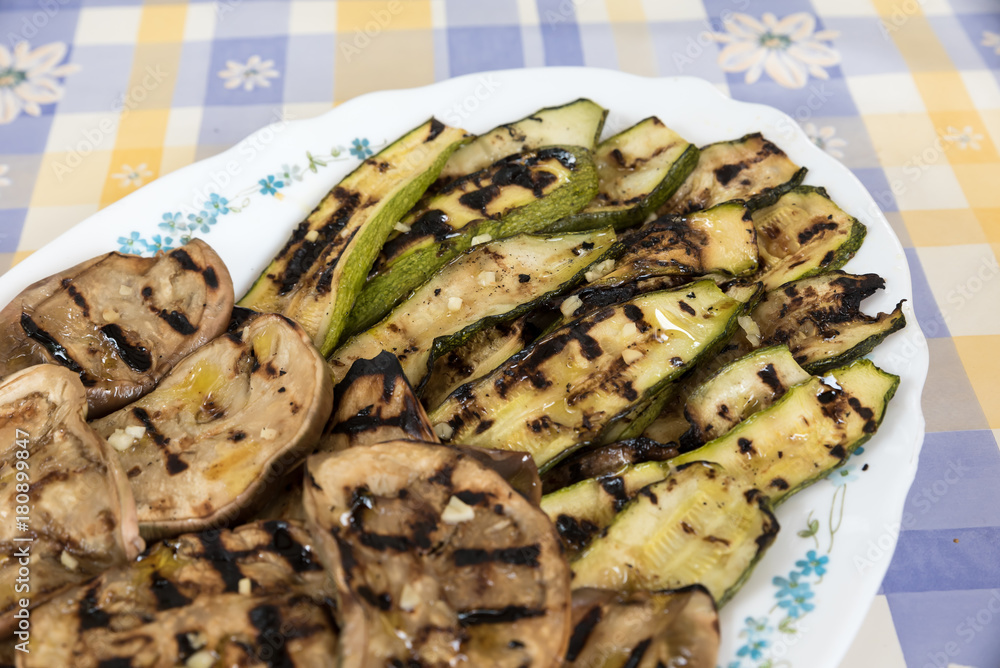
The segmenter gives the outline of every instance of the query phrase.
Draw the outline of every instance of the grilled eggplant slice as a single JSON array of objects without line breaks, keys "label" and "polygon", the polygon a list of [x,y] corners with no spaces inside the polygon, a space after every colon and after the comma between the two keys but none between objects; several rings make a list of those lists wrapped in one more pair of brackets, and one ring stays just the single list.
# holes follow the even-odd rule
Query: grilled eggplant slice
[{"label": "grilled eggplant slice", "polygon": [[381,350],[388,350],[397,356],[410,383],[419,388],[437,358],[460,345],[476,332],[500,321],[514,319],[584,280],[586,270],[616,242],[615,232],[608,229],[558,236],[520,235],[472,247],[441,269],[374,327],[349,339],[330,359],[336,379],[340,379],[355,360],[373,357]]},{"label": "grilled eggplant slice", "polygon": [[786,346],[780,345],[760,349],[726,366],[688,396],[685,408],[685,414],[691,426],[687,433],[681,438],[681,444],[689,450],[722,435],[753,414],[771,406],[791,387],[810,380],[811,376],[798,365]]},{"label": "grilled eggplant slice", "polygon": [[72,666],[81,668],[216,665],[309,667],[329,664],[336,651],[336,628],[332,619],[333,591],[313,549],[309,534],[296,522],[257,522],[230,530],[213,530],[198,534],[187,534],[155,545],[135,563],[106,572],[95,580],[64,593],[33,613],[31,653],[20,657],[20,668]]},{"label": "grilled eggplant slice", "polygon": [[873,317],[860,312],[860,302],[884,287],[884,280],[875,274],[855,275],[835,271],[791,283],[782,288],[768,292],[750,315],[760,328],[762,343],[786,343],[799,364],[812,373],[820,373],[845,364],[868,353],[887,336],[905,326],[901,301],[891,313],[881,313]]},{"label": "grilled eggplant slice", "polygon": [[695,585],[678,590],[659,592],[636,591],[628,594],[598,589],[582,588],[573,591],[573,632],[564,664],[564,668],[664,668],[668,666],[683,666],[691,668],[715,668],[720,642],[718,613],[711,595],[702,587]]},{"label": "grilled eggplant slice", "polygon": [[426,405],[437,406],[461,385],[485,375],[522,350],[539,336],[544,329],[531,314],[526,314],[513,320],[501,322],[473,333],[460,345],[436,359],[420,393]]},{"label": "grilled eggplant slice", "polygon": [[[0,592],[0,638],[13,630],[20,599],[29,599],[32,607],[38,605],[66,586],[78,584],[112,567],[135,558],[145,545],[139,536],[134,500],[125,474],[107,443],[86,424],[87,396],[77,374],[61,366],[41,364],[14,373],[0,385],[0,505]],[[18,575],[19,568],[26,566],[29,558],[31,570],[30,584]]]},{"label": "grilled eggplant slice", "polygon": [[752,217],[758,232],[762,273],[755,279],[762,282],[768,291],[795,280],[840,268],[852,257],[862,245],[867,231],[864,225],[838,207],[829,197],[825,189],[811,186],[798,186],[785,194],[772,205],[755,210]]},{"label": "grilled eggplant slice", "polygon": [[715,462],[723,466],[729,474],[744,480],[746,485],[765,491],[775,506],[844,463],[850,454],[876,432],[900,379],[881,370],[868,360],[862,359],[850,365],[830,372],[840,389],[828,385],[817,377],[789,389],[771,408],[754,414],[724,435],[671,461],[676,465],[698,460]]},{"label": "grilled eggplant slice", "polygon": [[110,252],[31,285],[0,312],[0,350],[6,351],[0,366],[0,378],[32,365],[48,363],[59,364],[77,373],[87,389],[90,418],[99,417],[146,394],[181,359],[225,330],[233,305],[233,288],[229,273],[219,256],[202,240],[193,240],[186,246],[150,259]]},{"label": "grilled eggplant slice", "polygon": [[666,201],[686,179],[698,162],[698,149],[653,116],[604,141],[597,147],[594,156],[599,178],[599,191],[595,199],[578,213],[563,219],[551,227],[551,231],[567,231],[599,228],[609,226],[619,230],[639,224]]},{"label": "grilled eggplant slice", "polygon": [[613,475],[630,465],[650,461],[664,461],[679,455],[679,450],[673,445],[660,443],[642,436],[579,452],[562,461],[547,473],[544,482],[544,492],[547,494],[590,478],[600,478]]},{"label": "grilled eggplant slice", "polygon": [[410,209],[434,180],[449,157],[463,141],[464,131],[446,126],[432,118],[364,162],[340,182],[294,230],[289,240],[240,302],[241,306],[264,312],[278,312],[295,319],[306,331],[324,355],[329,354],[339,341],[348,314],[385,239],[405,212]]},{"label": "grilled eggplant slice", "polygon": [[[240,334],[225,334],[181,362],[154,391],[131,406],[94,422],[95,429],[108,439],[121,441],[119,457],[129,476],[135,494],[141,531],[148,536],[161,536],[206,527],[224,518],[232,518],[259,498],[258,492],[296,467],[317,442],[332,406],[332,382],[326,364],[303,329],[281,315],[267,314],[253,319]],[[128,430],[143,431],[133,443]]]},{"label": "grilled eggplant slice", "polygon": [[659,211],[659,213],[685,214],[734,199],[753,200],[755,206],[766,206],[786,191],[800,184],[807,170],[794,164],[781,149],[758,133],[753,133],[736,140],[715,143],[701,148],[698,164],[687,179]]},{"label": "grilled eggplant slice", "polygon": [[439,183],[443,184],[485,168],[504,157],[547,146],[559,145],[578,146],[591,150],[597,145],[608,111],[590,100],[582,98],[558,107],[544,108],[518,121],[499,126],[481,135],[455,152],[442,171]]},{"label": "grilled eggplant slice", "polygon": [[596,172],[590,153],[578,147],[548,147],[502,159],[485,169],[457,180],[423,199],[401,222],[400,231],[388,238],[375,271],[363,290],[351,315],[347,331],[354,334],[375,324],[414,289],[425,282],[437,270],[474,244],[540,230],[555,221],[582,208],[598,190]]},{"label": "grilled eggplant slice", "polygon": [[398,441],[313,456],[308,461],[305,503],[311,531],[318,539],[317,548],[337,587],[342,627],[339,665],[346,667],[391,665],[558,666],[565,651],[570,631],[569,571],[550,521],[496,474],[469,456],[447,447]]},{"label": "grilled eggplant slice", "polygon": [[600,442],[604,433],[621,417],[648,398],[659,394],[732,332],[742,305],[724,295],[712,281],[701,281],[678,290],[649,293],[613,307],[602,308],[543,337],[485,377],[460,387],[429,415],[443,442],[529,452],[542,471],[583,445]]},{"label": "grilled eggplant slice", "polygon": [[765,496],[727,473],[718,465],[694,461],[678,467],[668,478],[643,488],[622,510],[604,533],[596,538],[572,562],[574,587],[594,587],[624,591],[672,589],[697,584],[703,585],[721,606],[735,593],[772,542],[779,528]]}]

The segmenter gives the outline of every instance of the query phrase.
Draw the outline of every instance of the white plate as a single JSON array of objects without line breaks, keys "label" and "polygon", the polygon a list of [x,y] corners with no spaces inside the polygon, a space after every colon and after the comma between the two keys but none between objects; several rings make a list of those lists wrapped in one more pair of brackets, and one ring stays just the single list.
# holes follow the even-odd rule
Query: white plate
[{"label": "white plate", "polygon": [[[855,273],[876,272],[886,279],[887,289],[866,302],[866,310],[887,310],[904,298],[908,326],[876,349],[872,357],[879,366],[903,378],[880,431],[846,467],[834,473],[837,484],[822,481],[793,498],[776,512],[783,530],[742,591],[722,611],[723,642],[719,664],[724,668],[776,666],[817,668],[837,666],[861,624],[890,561],[898,533],[904,500],[915,473],[925,427],[919,401],[929,361],[926,344],[913,315],[910,277],[902,247],[871,196],[849,170],[814,145],[791,118],[770,107],[732,101],[705,82],[691,78],[648,79],[611,71],[577,68],[501,71],[461,77],[418,89],[373,93],[350,101],[315,119],[277,123],[257,132],[229,151],[169,174],[85,220],[0,277],[0,304],[5,304],[29,283],[87,258],[116,249],[134,236],[133,251],[170,236],[175,246],[184,234],[206,238],[227,262],[239,295],[245,291],[297,224],[329,189],[359,162],[350,150],[358,138],[375,150],[432,116],[478,133],[537,110],[587,96],[610,110],[605,136],[653,114],[698,146],[760,130],[810,172],[805,183],[825,186],[835,202],[868,226],[867,241],[846,269]],[[788,605],[790,590],[779,578],[792,582],[805,605]],[[160,228],[170,217],[196,229],[168,231]],[[211,207],[212,194],[228,199],[228,213]],[[823,575],[807,564],[812,549]],[[310,171],[308,153],[323,162]],[[301,178],[284,177],[285,164]],[[273,193],[262,186],[271,182]]]}]

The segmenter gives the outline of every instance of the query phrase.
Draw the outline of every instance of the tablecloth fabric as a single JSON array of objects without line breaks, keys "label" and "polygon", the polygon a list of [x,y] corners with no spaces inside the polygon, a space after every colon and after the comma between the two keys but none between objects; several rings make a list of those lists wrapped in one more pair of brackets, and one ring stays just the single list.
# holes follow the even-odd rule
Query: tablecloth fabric
[{"label": "tablecloth fabric", "polygon": [[[905,247],[912,273],[916,314],[930,344],[931,364],[924,402],[928,434],[890,571],[844,666],[1000,667],[1000,265],[1000,3],[994,0],[692,0],[404,0],[149,2],[126,0],[0,0],[0,272],[5,270],[77,222],[162,174],[224,150],[267,122],[314,116],[352,97],[374,90],[423,85],[455,75],[494,69],[562,65],[596,66],[650,76],[689,75],[705,78],[736,99],[766,103],[794,115],[816,142],[852,169],[877,199]],[[28,90],[10,87],[18,76],[33,86]],[[773,57],[757,52],[768,47],[785,54]]]}]

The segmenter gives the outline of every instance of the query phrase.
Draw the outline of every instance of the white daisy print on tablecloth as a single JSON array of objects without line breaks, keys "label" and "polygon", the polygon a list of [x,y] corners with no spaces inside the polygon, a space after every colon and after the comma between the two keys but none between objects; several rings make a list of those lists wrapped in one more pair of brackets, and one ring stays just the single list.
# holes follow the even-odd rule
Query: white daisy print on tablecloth
[{"label": "white daisy print on tablecloth", "polygon": [[227,69],[218,72],[218,76],[225,80],[224,88],[233,89],[241,87],[246,91],[251,91],[257,87],[270,87],[270,79],[276,78],[280,76],[279,72],[274,69],[274,60],[262,60],[260,56],[252,55],[245,64],[232,60],[226,60]]},{"label": "white daisy print on tablecloth", "polygon": [[983,135],[974,131],[973,126],[966,126],[961,130],[952,126],[948,126],[945,133],[942,136],[945,140],[958,146],[959,149],[964,150],[970,148],[977,151],[981,149],[979,142],[985,139]]},{"label": "white daisy print on tablecloth", "polygon": [[53,103],[62,98],[63,88],[59,79],[79,70],[79,66],[74,64],[60,64],[67,54],[67,46],[61,42],[52,42],[32,50],[28,42],[20,41],[11,49],[0,43],[0,124],[10,123],[23,112],[33,117],[42,114],[40,105]]},{"label": "white daisy print on tablecloth", "polygon": [[841,159],[845,156],[842,150],[847,144],[846,140],[836,136],[836,129],[832,126],[828,126],[818,127],[814,124],[810,122],[803,125],[803,129],[810,140],[820,148],[835,158]]},{"label": "white daisy print on tablecloth", "polygon": [[773,13],[765,13],[760,21],[746,14],[736,13],[724,25],[726,32],[712,34],[715,40],[726,45],[718,56],[719,65],[726,72],[745,72],[745,83],[750,84],[756,83],[764,72],[783,87],[790,88],[803,88],[810,75],[822,79],[828,79],[829,75],[825,68],[838,64],[841,60],[839,52],[825,42],[831,41],[840,33],[832,30],[816,31],[816,18],[801,11],[778,20]]},{"label": "white daisy print on tablecloth", "polygon": [[1000,55],[1000,33],[993,33],[993,32],[984,30],[982,38],[981,45],[993,49],[997,55]]},{"label": "white daisy print on tablecloth", "polygon": [[127,164],[123,164],[120,172],[110,175],[119,181],[119,186],[123,188],[137,188],[143,185],[147,179],[154,175],[147,167],[146,163],[142,163],[134,168]]}]

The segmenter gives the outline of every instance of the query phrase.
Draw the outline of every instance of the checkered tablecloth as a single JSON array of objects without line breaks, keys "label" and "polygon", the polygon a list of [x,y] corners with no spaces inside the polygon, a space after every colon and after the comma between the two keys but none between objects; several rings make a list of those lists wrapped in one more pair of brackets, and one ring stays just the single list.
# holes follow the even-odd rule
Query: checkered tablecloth
[{"label": "checkered tablecloth", "polygon": [[1000,667],[1000,267],[1000,71],[1000,0],[414,0],[264,1],[0,0],[0,272],[73,225],[152,179],[227,148],[254,130],[279,118],[307,118],[370,90],[417,86],[481,70],[554,65],[592,65],[651,76],[680,74],[702,77],[738,99],[771,104],[795,116],[817,143],[852,169],[879,202],[904,245],[912,273],[919,324],[930,339],[931,366],[923,402],[928,432],[899,543],[884,585],[844,666],[857,667]]}]

